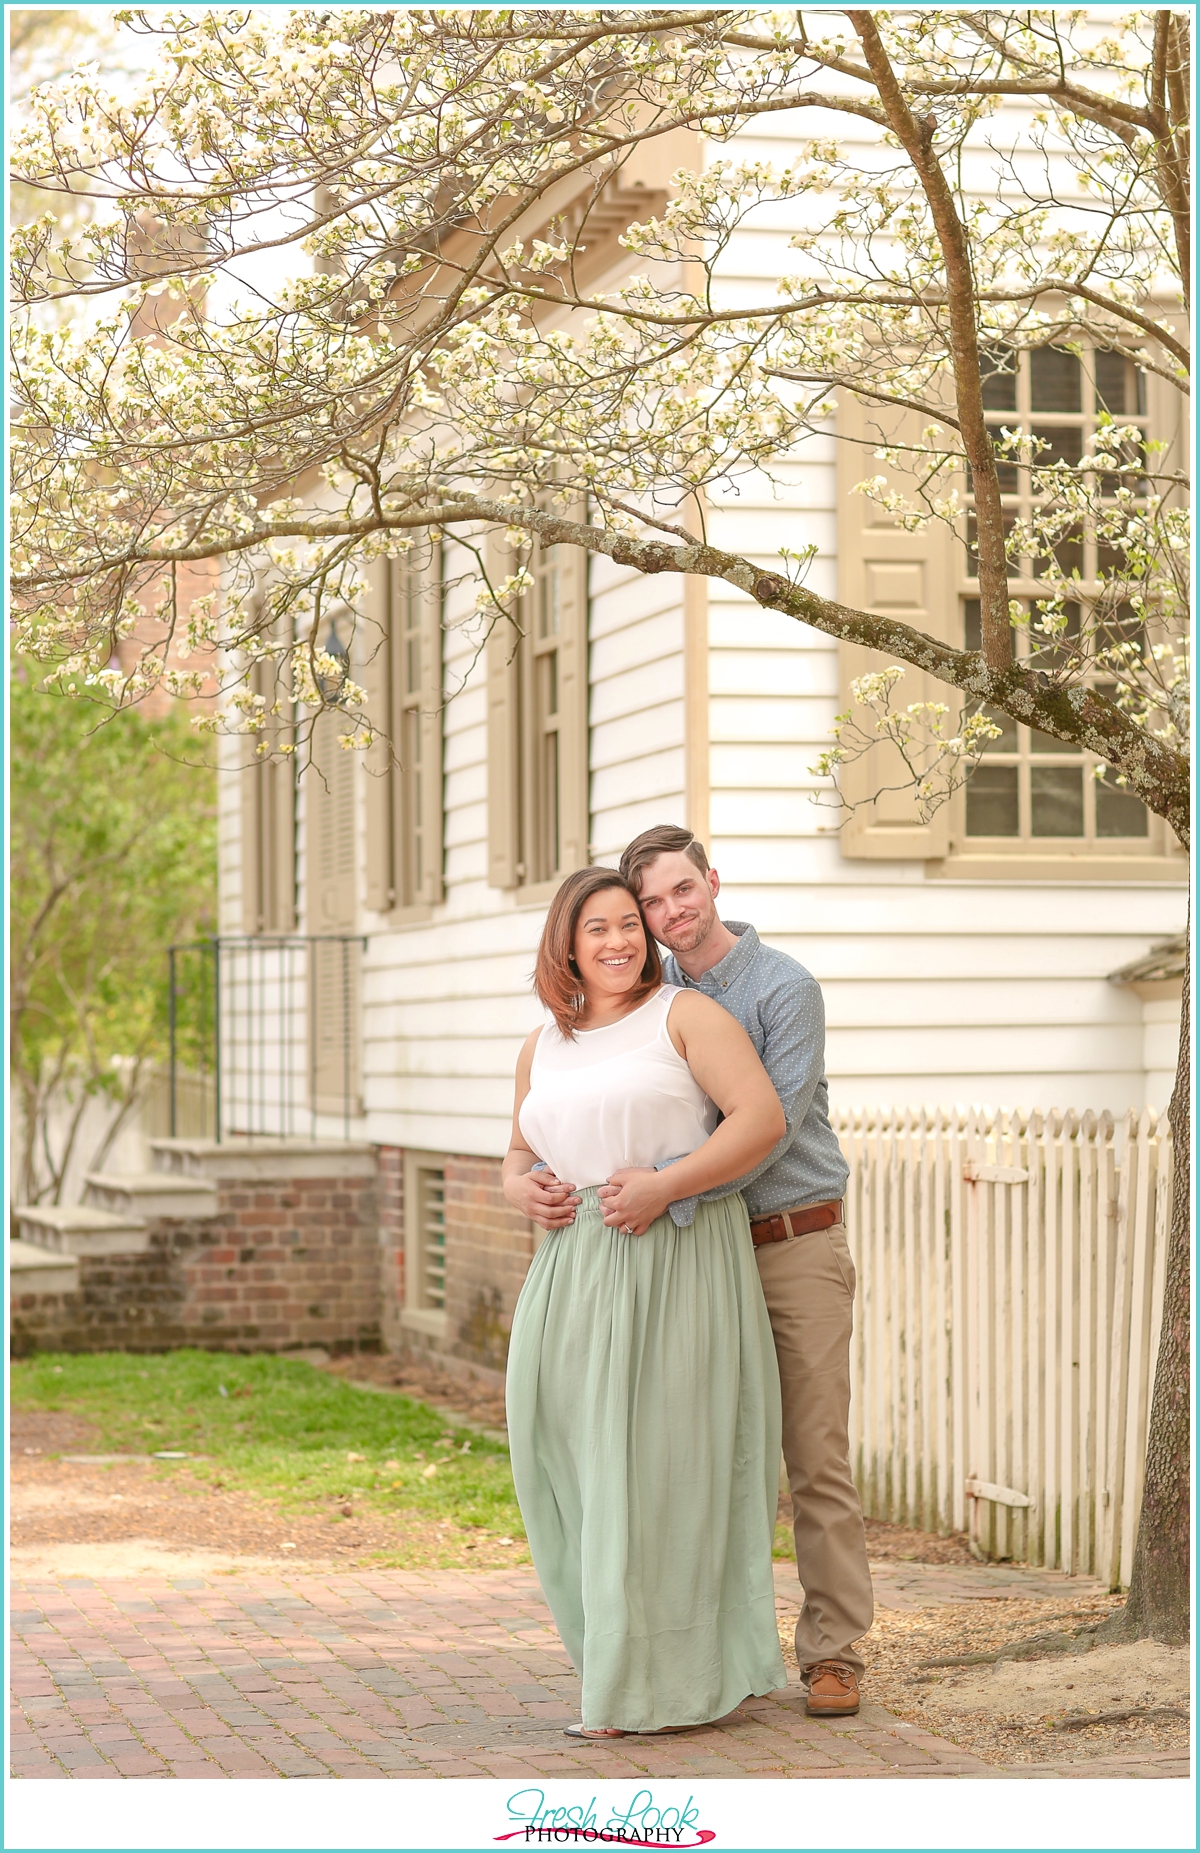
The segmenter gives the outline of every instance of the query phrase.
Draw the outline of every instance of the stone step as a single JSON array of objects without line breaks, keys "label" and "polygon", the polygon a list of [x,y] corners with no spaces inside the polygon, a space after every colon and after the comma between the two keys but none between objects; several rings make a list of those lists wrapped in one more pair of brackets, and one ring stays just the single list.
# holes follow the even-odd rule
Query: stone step
[{"label": "stone step", "polygon": [[377,1168],[377,1148],[368,1142],[319,1139],[233,1136],[220,1142],[207,1139],[168,1138],[151,1140],[152,1162],[158,1176],[250,1182],[373,1176]]},{"label": "stone step", "polygon": [[15,1214],[22,1243],[68,1257],[97,1256],[143,1252],[149,1247],[149,1232],[146,1222],[139,1218],[110,1212],[86,1205],[68,1206],[20,1206]]},{"label": "stone step", "polygon": [[9,1244],[8,1260],[11,1295],[36,1294],[64,1294],[77,1292],[79,1288],[79,1260],[73,1255],[54,1253],[41,1245],[14,1238]]},{"label": "stone step", "polygon": [[172,1218],[177,1219],[211,1218],[217,1214],[217,1192],[214,1184],[203,1176],[181,1176],[152,1171],[141,1173],[87,1173],[85,1177],[85,1204],[114,1213],[144,1219]]}]

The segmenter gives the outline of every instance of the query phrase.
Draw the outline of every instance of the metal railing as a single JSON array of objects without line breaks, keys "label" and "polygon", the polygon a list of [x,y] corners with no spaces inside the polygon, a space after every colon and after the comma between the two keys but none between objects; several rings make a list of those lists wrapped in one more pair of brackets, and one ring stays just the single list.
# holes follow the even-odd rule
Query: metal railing
[{"label": "metal railing", "polygon": [[181,1129],[184,1088],[212,1090],[214,1136],[283,1137],[351,1136],[351,1122],[361,1117],[361,953],[366,940],[360,935],[222,935],[168,947],[169,1019],[169,1124],[173,1138]]}]

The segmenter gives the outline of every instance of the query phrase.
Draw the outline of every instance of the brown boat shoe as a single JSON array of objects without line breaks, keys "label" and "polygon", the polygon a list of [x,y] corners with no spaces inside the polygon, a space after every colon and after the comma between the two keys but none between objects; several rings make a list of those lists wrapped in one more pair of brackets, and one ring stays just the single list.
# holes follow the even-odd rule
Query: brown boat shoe
[{"label": "brown boat shoe", "polygon": [[857,1673],[849,1666],[837,1660],[826,1660],[813,1664],[807,1671],[808,1695],[806,1709],[810,1716],[844,1716],[856,1714],[859,1709],[860,1697]]}]

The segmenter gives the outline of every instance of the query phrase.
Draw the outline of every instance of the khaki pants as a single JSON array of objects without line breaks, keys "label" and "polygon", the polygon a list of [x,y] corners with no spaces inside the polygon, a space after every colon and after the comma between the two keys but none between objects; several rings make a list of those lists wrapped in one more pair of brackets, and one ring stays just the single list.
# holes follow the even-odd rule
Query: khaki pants
[{"label": "khaki pants", "polygon": [[821,1659],[839,1659],[861,1673],[863,1661],[850,1645],[872,1626],[873,1598],[860,1502],[851,1477],[848,1440],[849,1348],[856,1277],[843,1223],[786,1241],[760,1245],[755,1252],[775,1340],[782,1390],[784,1455],[793,1504],[796,1559],[805,1599],[794,1636],[801,1673]]}]

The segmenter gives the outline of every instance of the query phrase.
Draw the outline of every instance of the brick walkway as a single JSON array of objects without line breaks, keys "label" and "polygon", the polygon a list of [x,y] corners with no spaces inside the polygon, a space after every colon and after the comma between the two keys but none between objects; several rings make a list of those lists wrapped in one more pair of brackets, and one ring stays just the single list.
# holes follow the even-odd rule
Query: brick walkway
[{"label": "brick walkway", "polygon": [[[578,1685],[529,1569],[502,1572],[248,1573],[129,1582],[83,1578],[13,1582],[13,1770],[18,1777],[367,1777],[652,1777],[665,1778],[1186,1776],[1186,1758],[1149,1755],[1003,1770],[866,1702],[856,1719],[823,1722],[807,1718],[799,1686],[745,1704],[733,1720],[682,1737],[569,1744],[560,1727],[578,1715]],[[1014,1569],[876,1565],[876,1600],[882,1607],[911,1608],[981,1596],[1059,1594],[1063,1579]],[[780,1619],[793,1616],[798,1602],[794,1569],[778,1566]]]}]

